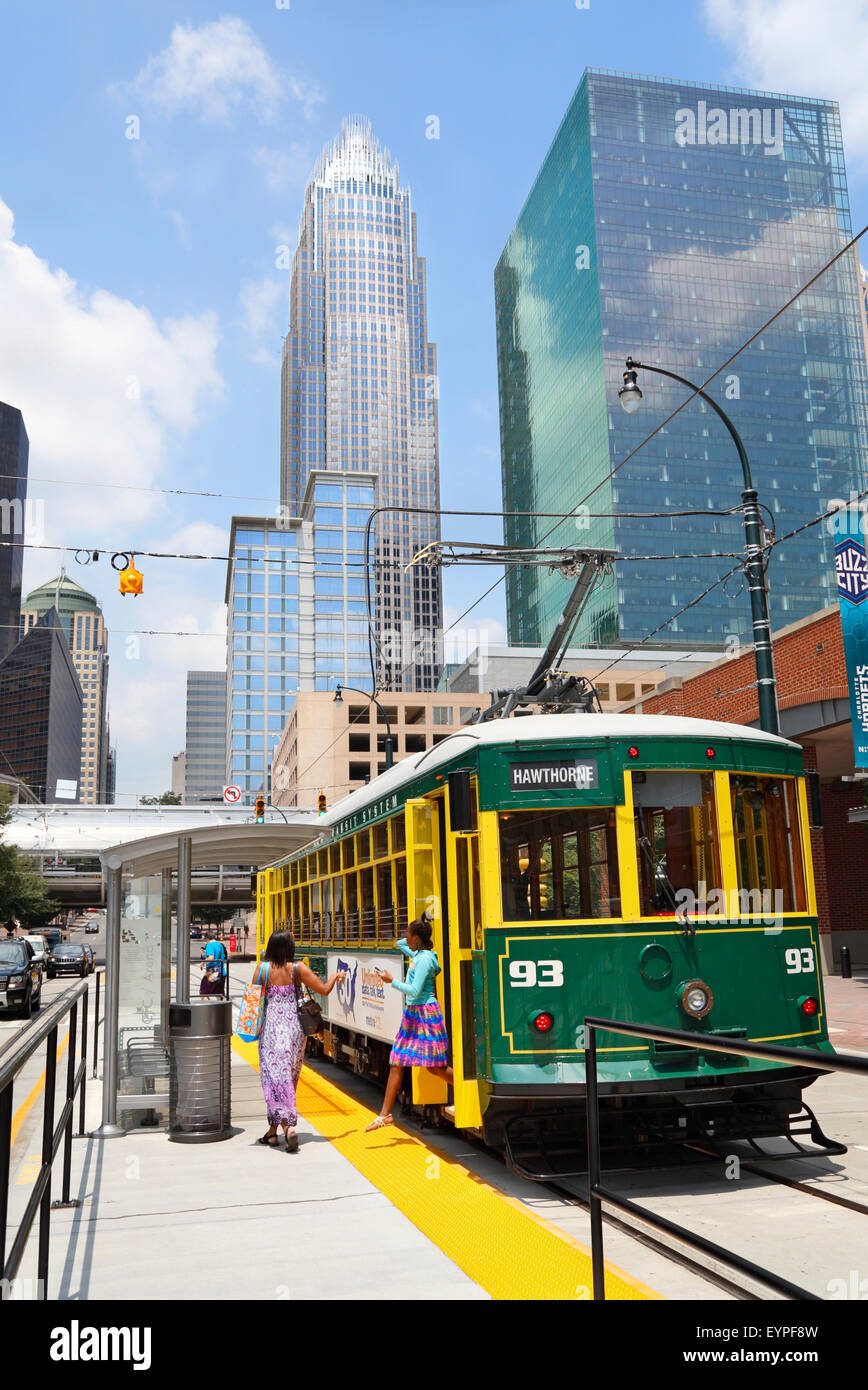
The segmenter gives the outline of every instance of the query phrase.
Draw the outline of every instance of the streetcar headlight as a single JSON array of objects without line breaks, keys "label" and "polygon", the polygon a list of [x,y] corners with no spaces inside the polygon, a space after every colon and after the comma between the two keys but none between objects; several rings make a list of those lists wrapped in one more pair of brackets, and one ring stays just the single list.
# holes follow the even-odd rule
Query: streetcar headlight
[{"label": "streetcar headlight", "polygon": [[703,980],[692,980],[680,985],[680,1005],[688,1015],[694,1018],[701,1018],[707,1015],[713,1006],[714,996],[709,986]]}]

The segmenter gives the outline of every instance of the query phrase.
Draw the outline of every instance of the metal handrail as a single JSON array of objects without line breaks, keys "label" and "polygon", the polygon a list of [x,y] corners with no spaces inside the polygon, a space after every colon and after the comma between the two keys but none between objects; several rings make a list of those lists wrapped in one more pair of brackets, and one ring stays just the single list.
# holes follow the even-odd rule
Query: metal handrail
[{"label": "metal handrail", "polygon": [[[3,1276],[0,1297],[7,1297],[22,1260],[38,1211],[39,1231],[37,1274],[37,1299],[46,1300],[47,1291],[50,1220],[52,1208],[78,1207],[79,1201],[70,1198],[73,1121],[76,1094],[80,1092],[78,1136],[84,1135],[87,1070],[88,1011],[90,979],[86,977],[50,1004],[37,1022],[31,1023],[18,1041],[0,1054],[0,1270]],[[44,1042],[46,1051],[41,1167],[7,1256],[8,1197],[11,1173],[11,1131],[15,1077]],[[64,1105],[55,1126],[58,1026],[69,1017],[69,1046]],[[51,1203],[51,1171],[62,1141],[64,1145],[61,1200]],[[97,1001],[93,1037],[94,1059],[96,1055],[99,1010]],[[80,1001],[81,1005],[81,1054],[76,1066]],[[94,979],[98,997],[101,970]]]},{"label": "metal handrail", "polygon": [[646,1040],[678,1043],[698,1051],[720,1053],[783,1063],[824,1073],[833,1071],[868,1076],[868,1061],[848,1054],[824,1054],[815,1049],[790,1048],[668,1028],[586,1016],[584,1020],[585,1036],[586,1103],[588,1159],[588,1187],[594,1300],[605,1301],[605,1274],[602,1214],[603,1201],[680,1240],[706,1254],[711,1255],[760,1280],[791,1299],[821,1301],[817,1296],[634,1202],[601,1186],[600,1121],[597,1064],[597,1031],[605,1031]]}]

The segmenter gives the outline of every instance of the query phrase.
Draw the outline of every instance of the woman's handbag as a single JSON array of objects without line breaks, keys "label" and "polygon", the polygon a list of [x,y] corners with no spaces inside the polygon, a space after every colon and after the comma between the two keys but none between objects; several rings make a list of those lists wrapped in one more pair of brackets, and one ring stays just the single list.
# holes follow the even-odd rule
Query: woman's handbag
[{"label": "woman's handbag", "polygon": [[265,1009],[266,987],[270,964],[266,962],[264,980],[261,976],[258,980],[250,982],[246,987],[241,1003],[235,1033],[243,1041],[255,1041],[259,1038],[263,1023]]},{"label": "woman's handbag", "polygon": [[319,1003],[315,1001],[307,990],[299,984],[296,976],[295,984],[297,1008],[300,1025],[305,1036],[310,1036],[321,1032],[324,1026],[323,1014]]}]

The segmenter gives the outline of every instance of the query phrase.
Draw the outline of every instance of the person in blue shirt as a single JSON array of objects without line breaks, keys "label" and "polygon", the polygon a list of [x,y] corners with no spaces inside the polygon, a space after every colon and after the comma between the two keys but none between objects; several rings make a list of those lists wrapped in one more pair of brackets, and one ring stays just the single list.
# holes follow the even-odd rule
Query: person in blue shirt
[{"label": "person in blue shirt", "polygon": [[384,982],[404,995],[404,1006],[400,1027],[390,1054],[390,1070],[381,1113],[366,1127],[369,1132],[393,1124],[392,1109],[400,1088],[405,1066],[421,1067],[453,1084],[453,1072],[447,1061],[448,1039],[444,1020],[435,992],[435,980],[441,969],[432,944],[432,927],[425,919],[409,923],[406,940],[398,941],[397,948],[411,962],[406,981],[396,980],[387,970],[376,971]]},{"label": "person in blue shirt", "polygon": [[200,996],[223,995],[228,992],[226,985],[228,981],[228,966],[225,948],[219,940],[211,940],[207,946],[200,967],[204,972],[200,985]]}]

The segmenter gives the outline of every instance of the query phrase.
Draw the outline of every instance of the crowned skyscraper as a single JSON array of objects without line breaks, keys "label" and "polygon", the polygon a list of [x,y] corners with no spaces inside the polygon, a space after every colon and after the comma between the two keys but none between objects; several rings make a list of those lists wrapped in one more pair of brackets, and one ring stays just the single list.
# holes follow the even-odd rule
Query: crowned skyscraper
[{"label": "crowned skyscraper", "polygon": [[[377,683],[397,690],[434,689],[438,678],[442,599],[439,567],[421,562],[404,571],[413,556],[439,537],[439,502],[436,346],[427,340],[426,266],[416,249],[416,224],[409,188],[400,186],[398,166],[376,140],[368,122],[355,117],[344,122],[339,138],[324,150],[307,185],[291,279],[290,326],[284,343],[282,373],[281,497],[286,512],[299,517],[308,479],[313,469],[376,474],[376,506],[391,509],[378,514],[372,533],[372,600],[377,646]],[[317,552],[329,526],[342,527],[349,521],[317,507],[314,520]],[[357,555],[343,561],[348,577],[362,573]],[[412,513],[411,508],[431,508],[431,515]]]}]

